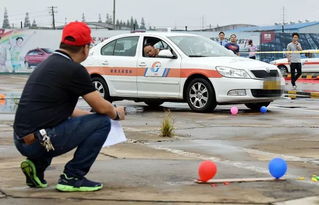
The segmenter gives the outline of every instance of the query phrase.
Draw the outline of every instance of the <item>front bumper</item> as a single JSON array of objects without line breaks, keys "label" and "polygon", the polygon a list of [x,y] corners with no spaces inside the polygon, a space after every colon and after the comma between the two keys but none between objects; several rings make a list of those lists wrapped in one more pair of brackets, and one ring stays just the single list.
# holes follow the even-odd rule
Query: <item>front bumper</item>
[{"label": "front bumper", "polygon": [[[283,94],[285,83],[284,79],[282,77],[279,81],[279,87],[275,89],[265,89],[264,81],[266,80],[262,79],[242,79],[228,78],[222,77],[224,78],[212,78],[210,79],[215,91],[217,103],[221,104],[234,103],[248,103],[269,102],[281,98]],[[230,90],[245,90],[246,95],[242,96],[237,96],[229,95]]]}]

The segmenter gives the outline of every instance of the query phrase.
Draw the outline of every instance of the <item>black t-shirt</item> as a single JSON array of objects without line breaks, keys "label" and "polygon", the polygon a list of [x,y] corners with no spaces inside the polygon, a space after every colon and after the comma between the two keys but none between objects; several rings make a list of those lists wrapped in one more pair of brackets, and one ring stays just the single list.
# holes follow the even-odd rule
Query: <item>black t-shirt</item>
[{"label": "black t-shirt", "polygon": [[38,66],[31,74],[24,88],[18,107],[15,117],[14,128],[15,133],[20,137],[23,137],[40,129],[54,127],[70,117],[77,103],[79,97],[96,90],[92,84],[90,77],[87,71],[81,64],[73,62],[69,55],[61,51],[57,51]]}]

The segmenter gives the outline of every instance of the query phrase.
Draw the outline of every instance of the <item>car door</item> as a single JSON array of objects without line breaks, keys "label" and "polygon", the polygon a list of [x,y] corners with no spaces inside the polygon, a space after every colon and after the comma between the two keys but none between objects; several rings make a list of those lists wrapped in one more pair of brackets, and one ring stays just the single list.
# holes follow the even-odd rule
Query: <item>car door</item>
[{"label": "car door", "polygon": [[44,52],[40,50],[36,50],[35,53],[37,54],[33,57],[35,57],[34,61],[35,59],[35,64],[40,64],[43,60],[44,55],[45,57],[45,53]]},{"label": "car door", "polygon": [[[175,54],[177,58],[152,57],[147,57],[143,55],[143,49],[141,49],[141,53],[139,55],[138,64],[139,68],[143,70],[143,75],[138,75],[137,79],[138,97],[143,98],[178,98],[180,93],[180,72],[181,58]],[[162,44],[164,47],[164,49],[169,49],[175,53],[171,48],[167,42],[161,39],[157,39],[159,40],[157,44]],[[145,40],[146,36],[143,41],[145,44]],[[157,47],[156,43],[154,46]]]},{"label": "car door", "polygon": [[137,62],[136,51],[139,39],[139,36],[131,36],[119,38],[108,43],[101,48],[101,56],[98,58],[99,64],[103,69],[104,77],[109,87],[109,91],[111,96],[127,97],[137,97],[137,87],[136,80],[137,66]]},{"label": "car door", "polygon": [[28,55],[28,60],[26,61],[30,64],[28,65],[35,65],[37,61],[37,57],[38,53],[37,50],[31,50],[33,51],[28,51],[30,52],[26,55]]},{"label": "car door", "polygon": [[303,63],[302,70],[304,72],[319,72],[319,58],[318,58],[314,55],[316,54],[310,53],[306,56],[309,58],[306,58],[302,59],[302,65]]}]

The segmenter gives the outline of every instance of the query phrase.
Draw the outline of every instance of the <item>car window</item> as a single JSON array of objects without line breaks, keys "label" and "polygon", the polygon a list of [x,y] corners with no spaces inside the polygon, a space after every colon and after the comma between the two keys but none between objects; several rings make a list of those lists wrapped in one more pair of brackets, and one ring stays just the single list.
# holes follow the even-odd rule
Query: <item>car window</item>
[{"label": "car window", "polygon": [[105,55],[124,56],[135,56],[136,52],[137,45],[139,37],[138,36],[135,36],[131,37],[126,37],[115,40],[109,43],[102,47],[101,51],[101,55]]},{"label": "car window", "polygon": [[51,49],[47,48],[42,48],[42,50],[48,54],[54,53],[53,52]]},{"label": "car window", "polygon": [[101,51],[101,55],[113,55],[114,51],[114,47],[116,42],[116,40],[114,40],[102,47]]},{"label": "car window", "polygon": [[170,48],[167,43],[161,40],[162,41],[160,41],[155,44],[154,43],[154,48],[156,48],[162,50],[166,49],[170,49]]},{"label": "car window", "polygon": [[168,38],[173,41],[187,56],[192,57],[232,57],[237,56],[231,52],[224,47],[213,41],[207,38],[199,36],[173,36]]},{"label": "car window", "polygon": [[39,55],[37,51],[35,50],[31,50],[33,51],[29,51],[28,54],[30,56],[32,56]]},{"label": "car window", "polygon": [[114,49],[114,56],[135,56],[136,52],[137,45],[139,37],[138,36],[134,36],[132,37],[128,37],[122,38],[117,40]]},{"label": "car window", "polygon": [[[144,37],[144,40],[143,49],[145,45],[152,45],[155,49],[164,50],[169,50],[173,53],[172,54],[176,56],[175,52],[173,50],[166,42],[161,39],[154,37]],[[142,55],[145,57],[149,57],[145,54],[144,49],[142,51]],[[155,56],[158,58],[160,58],[160,56]]]}]

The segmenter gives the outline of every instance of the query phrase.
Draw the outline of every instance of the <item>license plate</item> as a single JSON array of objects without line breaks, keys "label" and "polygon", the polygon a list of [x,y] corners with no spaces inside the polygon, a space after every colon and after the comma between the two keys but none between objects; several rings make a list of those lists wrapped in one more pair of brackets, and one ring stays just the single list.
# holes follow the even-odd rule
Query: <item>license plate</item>
[{"label": "license plate", "polygon": [[266,90],[280,90],[281,86],[280,85],[280,81],[274,80],[265,80],[263,85],[263,89]]}]

